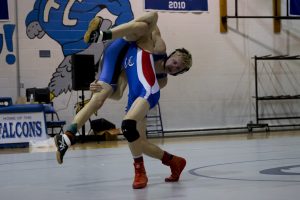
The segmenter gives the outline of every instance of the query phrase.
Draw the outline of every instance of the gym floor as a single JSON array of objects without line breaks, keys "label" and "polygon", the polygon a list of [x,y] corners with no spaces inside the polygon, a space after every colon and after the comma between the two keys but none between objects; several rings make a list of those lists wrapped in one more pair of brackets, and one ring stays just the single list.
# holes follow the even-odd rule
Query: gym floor
[{"label": "gym floor", "polygon": [[131,187],[134,172],[132,159],[125,141],[111,141],[80,143],[69,149],[62,165],[57,164],[55,156],[55,148],[51,142],[47,147],[33,147],[18,149],[0,149],[0,175],[1,179],[0,200],[52,200],[56,199],[77,200],[114,200],[118,199],[131,200],[169,200],[173,199],[196,200],[203,199],[242,200],[264,199],[281,200],[285,199],[290,200],[299,199],[300,189],[300,131],[273,132],[269,134],[262,132],[251,135],[247,134],[208,136],[202,136],[150,139],[153,143],[157,144],[165,150],[186,158],[187,165],[182,174],[180,181],[176,183],[165,183],[164,178],[170,174],[169,168],[162,165],[160,161],[145,156],[145,165],[149,179],[148,186],[143,189],[135,190]]}]

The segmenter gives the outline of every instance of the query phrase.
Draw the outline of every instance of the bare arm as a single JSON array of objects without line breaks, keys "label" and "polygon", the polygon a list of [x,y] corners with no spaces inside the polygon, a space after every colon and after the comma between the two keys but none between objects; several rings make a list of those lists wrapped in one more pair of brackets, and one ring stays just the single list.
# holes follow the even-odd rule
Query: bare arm
[{"label": "bare arm", "polygon": [[[124,71],[121,71],[123,72],[119,75],[117,85],[116,90],[112,92],[112,94],[108,97],[111,99],[116,100],[120,100],[122,97],[125,90],[127,86],[127,80],[126,75]],[[90,91],[93,93],[97,93],[104,89],[103,88],[101,82],[97,81],[99,80],[97,78],[95,81],[90,84]]]},{"label": "bare arm", "polygon": [[153,52],[157,54],[162,54],[166,53],[166,45],[163,39],[162,39],[160,31],[158,27],[156,26],[152,32],[152,39],[154,44],[154,48]]}]

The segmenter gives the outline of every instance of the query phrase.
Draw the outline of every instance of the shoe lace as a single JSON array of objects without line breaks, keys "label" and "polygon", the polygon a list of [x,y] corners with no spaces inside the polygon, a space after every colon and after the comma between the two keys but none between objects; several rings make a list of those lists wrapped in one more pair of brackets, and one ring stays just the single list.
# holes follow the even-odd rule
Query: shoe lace
[{"label": "shoe lace", "polygon": [[59,146],[60,150],[64,150],[66,147],[66,145],[62,139],[60,142],[59,140]]},{"label": "shoe lace", "polygon": [[93,41],[97,41],[95,40],[99,37],[99,33],[95,31],[93,32],[92,32],[91,36],[91,40]]}]

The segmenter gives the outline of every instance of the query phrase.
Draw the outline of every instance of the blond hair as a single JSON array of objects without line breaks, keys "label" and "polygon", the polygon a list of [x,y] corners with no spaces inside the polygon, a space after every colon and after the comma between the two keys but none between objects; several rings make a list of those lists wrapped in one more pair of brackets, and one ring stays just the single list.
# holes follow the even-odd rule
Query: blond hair
[{"label": "blond hair", "polygon": [[181,49],[176,49],[175,52],[179,52],[181,54],[183,63],[185,65],[186,69],[190,69],[192,65],[192,56],[190,52],[184,48],[179,48]]}]

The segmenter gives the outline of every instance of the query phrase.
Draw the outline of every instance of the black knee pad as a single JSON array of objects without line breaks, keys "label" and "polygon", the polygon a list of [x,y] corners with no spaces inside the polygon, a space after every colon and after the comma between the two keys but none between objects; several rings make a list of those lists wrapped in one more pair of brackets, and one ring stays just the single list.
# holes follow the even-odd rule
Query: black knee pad
[{"label": "black knee pad", "polygon": [[121,128],[124,136],[128,141],[129,142],[133,142],[137,140],[140,136],[138,131],[137,130],[136,125],[136,121],[134,120],[124,120],[123,119]]}]

